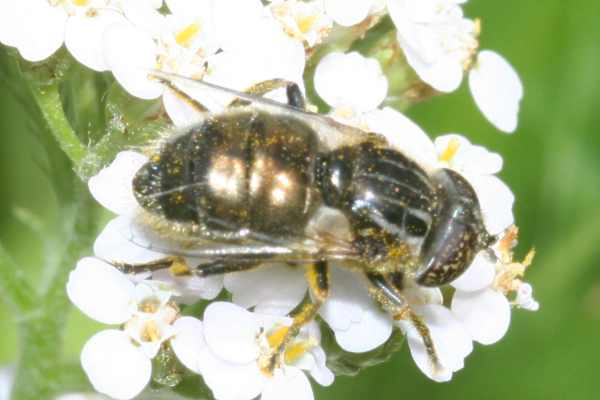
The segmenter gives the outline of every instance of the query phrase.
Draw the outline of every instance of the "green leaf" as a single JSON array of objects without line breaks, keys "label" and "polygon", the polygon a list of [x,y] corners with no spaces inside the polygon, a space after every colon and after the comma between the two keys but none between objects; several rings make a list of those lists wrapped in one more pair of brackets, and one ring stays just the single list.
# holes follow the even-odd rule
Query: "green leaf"
[{"label": "green leaf", "polygon": [[404,335],[400,330],[395,329],[388,341],[379,347],[371,351],[364,353],[349,353],[340,348],[331,329],[324,324],[321,324],[322,328],[322,345],[327,354],[327,365],[336,376],[343,375],[352,376],[356,376],[362,369],[383,363],[389,360],[395,352],[401,349],[404,343]]}]

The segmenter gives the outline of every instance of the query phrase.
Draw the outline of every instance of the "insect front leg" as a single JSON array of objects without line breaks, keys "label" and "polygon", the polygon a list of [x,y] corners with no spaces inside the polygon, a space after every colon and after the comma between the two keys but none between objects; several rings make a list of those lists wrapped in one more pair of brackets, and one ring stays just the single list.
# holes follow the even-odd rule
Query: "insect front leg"
[{"label": "insect front leg", "polygon": [[281,359],[285,354],[286,348],[294,338],[300,333],[301,328],[313,320],[322,304],[325,302],[329,295],[329,268],[327,262],[323,260],[307,265],[306,274],[306,278],[312,295],[312,301],[306,302],[302,306],[293,316],[293,321],[291,325],[280,328],[269,335],[269,341],[272,349],[272,353],[267,362],[262,368],[264,373],[271,375]]},{"label": "insect front leg", "polygon": [[410,322],[417,331],[422,340],[431,363],[434,370],[440,370],[441,366],[437,352],[429,329],[421,317],[413,311],[399,289],[401,286],[402,274],[380,274],[370,273],[366,275],[371,285],[370,294],[386,311],[390,313],[395,320],[406,320]]}]

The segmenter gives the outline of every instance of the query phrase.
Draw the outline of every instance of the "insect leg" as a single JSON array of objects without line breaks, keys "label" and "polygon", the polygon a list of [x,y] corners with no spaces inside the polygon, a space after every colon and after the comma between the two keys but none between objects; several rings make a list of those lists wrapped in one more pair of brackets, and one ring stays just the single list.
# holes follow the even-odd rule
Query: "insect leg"
[{"label": "insect leg", "polygon": [[235,261],[219,260],[200,264],[194,267],[191,273],[200,277],[205,277],[215,275],[221,275],[234,272],[239,272],[249,270],[259,266],[259,262],[252,260],[239,260]]},{"label": "insect leg", "polygon": [[438,356],[431,335],[430,330],[420,316],[413,311],[399,289],[398,290],[400,275],[393,274],[382,274],[368,273],[367,277],[371,284],[370,294],[386,311],[390,313],[395,320],[408,320],[413,326],[421,337],[432,366],[436,370],[441,368]]},{"label": "insect leg", "polygon": [[[296,83],[282,79],[272,79],[266,81],[260,82],[246,89],[243,93],[254,95],[263,95],[277,89],[286,88],[287,101],[290,106],[304,110],[305,108],[305,101],[304,96],[299,87]],[[230,103],[229,107],[235,107],[249,103],[245,100],[237,98]]]},{"label": "insect leg", "polygon": [[154,78],[164,85],[175,94],[178,98],[186,103],[191,107],[198,112],[202,114],[208,113],[209,111],[205,106],[198,101],[194,99],[186,93],[177,87],[173,82],[163,78],[155,76]]},{"label": "insect leg", "polygon": [[290,342],[300,331],[302,327],[314,319],[320,307],[325,301],[329,294],[329,269],[326,261],[321,260],[308,265],[307,267],[306,276],[309,287],[313,296],[313,300],[305,303],[302,306],[293,316],[293,321],[290,326],[281,328],[269,335],[269,342],[273,350],[272,354],[269,358],[267,363],[262,368],[264,373],[272,374],[280,358],[285,356],[286,347]]}]

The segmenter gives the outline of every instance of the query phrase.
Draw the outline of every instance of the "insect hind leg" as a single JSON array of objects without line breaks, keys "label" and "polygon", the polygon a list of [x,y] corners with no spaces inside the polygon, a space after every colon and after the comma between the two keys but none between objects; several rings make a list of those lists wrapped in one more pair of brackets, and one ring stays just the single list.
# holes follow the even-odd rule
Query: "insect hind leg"
[{"label": "insect hind leg", "polygon": [[303,304],[299,310],[293,316],[293,321],[291,325],[280,328],[268,336],[272,352],[265,365],[260,366],[264,374],[271,375],[281,359],[286,357],[286,348],[294,338],[299,334],[302,327],[313,320],[329,295],[329,268],[326,261],[317,261],[307,266],[306,277],[310,290],[313,295],[313,299]]},{"label": "insect hind leg", "polygon": [[395,274],[372,274],[367,274],[368,279],[371,284],[370,291],[371,296],[381,305],[384,310],[391,314],[395,321],[406,320],[415,328],[422,340],[433,370],[438,371],[442,369],[438,354],[429,329],[421,317],[413,311],[404,297],[398,288],[398,280],[402,278]]}]

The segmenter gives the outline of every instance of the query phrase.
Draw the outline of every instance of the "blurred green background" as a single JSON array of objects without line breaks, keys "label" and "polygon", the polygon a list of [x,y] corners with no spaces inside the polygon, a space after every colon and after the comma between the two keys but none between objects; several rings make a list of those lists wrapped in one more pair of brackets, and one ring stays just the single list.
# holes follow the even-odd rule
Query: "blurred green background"
[{"label": "blurred green background", "polygon": [[[433,135],[448,132],[464,133],[474,142],[483,144],[505,156],[505,166],[502,175],[516,194],[516,218],[521,230],[520,255],[534,245],[539,253],[528,276],[541,307],[540,312],[514,311],[510,332],[501,342],[489,347],[478,346],[451,383],[437,384],[426,379],[415,366],[406,348],[395,355],[390,363],[368,369],[355,377],[340,377],[331,388],[317,388],[317,399],[385,399],[390,398],[461,399],[597,399],[600,395],[600,184],[600,4],[597,0],[495,1],[472,0],[466,7],[469,17],[481,16],[483,22],[482,47],[496,50],[507,57],[520,73],[525,89],[518,132],[511,136],[500,134],[478,114],[465,85],[455,94],[438,98],[410,110],[409,115]],[[25,112],[4,87],[0,85],[0,239],[32,278],[43,283],[44,273],[34,269],[44,257],[39,239],[15,217],[15,209],[27,209],[48,221],[59,218],[50,188],[36,164],[42,153],[39,144],[29,132],[32,127]],[[14,362],[19,351],[14,320],[6,304],[0,302],[0,365]],[[82,345],[99,327],[74,310],[70,314],[66,350],[75,361]]]}]

